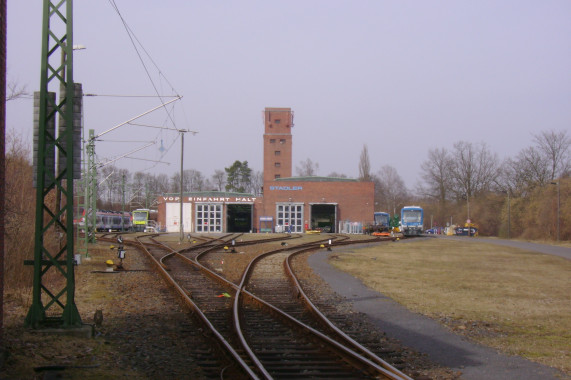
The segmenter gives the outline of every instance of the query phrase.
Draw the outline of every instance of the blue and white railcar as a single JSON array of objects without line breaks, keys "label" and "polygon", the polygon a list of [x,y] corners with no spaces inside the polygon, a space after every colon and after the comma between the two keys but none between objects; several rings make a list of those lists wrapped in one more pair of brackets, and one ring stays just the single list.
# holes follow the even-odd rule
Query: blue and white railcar
[{"label": "blue and white railcar", "polygon": [[423,231],[423,209],[419,206],[404,206],[401,211],[401,215],[400,228],[402,233],[406,236],[417,236],[422,235]]}]

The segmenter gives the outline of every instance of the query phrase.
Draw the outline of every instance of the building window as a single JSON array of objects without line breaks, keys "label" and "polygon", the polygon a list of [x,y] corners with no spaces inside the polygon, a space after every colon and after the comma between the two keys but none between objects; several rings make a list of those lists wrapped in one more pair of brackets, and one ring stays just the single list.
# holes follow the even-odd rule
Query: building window
[{"label": "building window", "polygon": [[276,139],[270,139],[270,143],[275,143],[276,141]]},{"label": "building window", "polygon": [[281,167],[281,163],[279,162],[275,162],[274,166],[277,168]]},{"label": "building window", "polygon": [[222,232],[222,204],[197,204],[196,207],[196,232]]},{"label": "building window", "polygon": [[281,151],[275,151],[275,156],[281,156]]},{"label": "building window", "polygon": [[274,122],[276,124],[280,124],[281,122],[281,120],[279,119],[275,119]]},{"label": "building window", "polygon": [[277,179],[281,178],[281,175],[280,174],[276,174],[274,178]]},{"label": "building window", "polygon": [[280,144],[285,144],[286,142],[286,140],[284,139],[280,139]]},{"label": "building window", "polygon": [[277,225],[284,226],[284,232],[300,233],[303,232],[303,204],[276,204]]}]

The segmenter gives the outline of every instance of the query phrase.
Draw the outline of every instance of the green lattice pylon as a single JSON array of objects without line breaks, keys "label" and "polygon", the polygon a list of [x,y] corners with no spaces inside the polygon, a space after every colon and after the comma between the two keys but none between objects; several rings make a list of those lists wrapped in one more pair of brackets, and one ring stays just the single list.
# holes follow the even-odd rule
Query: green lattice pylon
[{"label": "green lattice pylon", "polygon": [[[75,88],[73,80],[73,45],[72,0],[43,1],[43,7],[41,76],[40,80],[38,134],[36,176],[36,202],[34,260],[28,263],[34,266],[33,293],[32,303],[25,321],[26,325],[35,328],[52,326],[59,327],[72,327],[81,325],[81,319],[75,303],[73,202],[74,198],[73,190],[74,136],[73,130],[74,120]],[[61,95],[57,102],[48,95],[50,86],[57,90],[61,83],[65,88],[65,95]],[[57,136],[54,128],[47,128],[59,115],[65,126],[60,126]],[[57,167],[51,158],[55,155],[66,161],[64,167]],[[61,193],[61,202],[54,202],[57,192]]]}]

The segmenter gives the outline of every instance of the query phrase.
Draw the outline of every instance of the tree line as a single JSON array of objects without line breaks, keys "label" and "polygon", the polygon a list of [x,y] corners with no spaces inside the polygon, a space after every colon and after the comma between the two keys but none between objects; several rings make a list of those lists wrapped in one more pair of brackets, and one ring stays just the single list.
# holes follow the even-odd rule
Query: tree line
[{"label": "tree line", "polygon": [[[479,225],[481,233],[485,235],[518,237],[536,239],[548,239],[555,238],[558,223],[562,241],[571,238],[569,230],[571,207],[568,201],[571,169],[571,138],[566,131],[543,131],[533,136],[532,145],[521,150],[516,156],[502,160],[485,143],[455,142],[451,148],[443,147],[429,149],[427,158],[421,164],[421,179],[413,191],[409,191],[395,169],[390,166],[384,166],[375,174],[369,175],[376,184],[375,202],[379,210],[395,213],[407,203],[415,202],[425,208],[425,226],[445,226],[451,224],[463,225],[468,219]],[[366,159],[362,153],[360,167],[367,167]],[[360,169],[360,175],[364,178],[364,171]],[[559,204],[559,218],[557,214],[557,204]]]},{"label": "tree line", "polygon": [[[139,208],[155,208],[157,196],[168,193],[179,194],[181,190],[181,180],[180,171],[169,176],[163,173],[157,174],[142,172],[131,173],[128,169],[119,168],[113,165],[106,165],[98,170],[97,207],[101,209],[118,210],[124,208],[128,210]],[[246,161],[236,161],[223,170],[216,170],[209,178],[196,169],[188,169],[183,171],[182,186],[182,192],[222,191],[248,193],[255,195],[261,195],[263,177],[262,173],[251,169]],[[75,185],[75,191],[81,197],[85,190],[85,185],[83,181],[78,181]]]}]

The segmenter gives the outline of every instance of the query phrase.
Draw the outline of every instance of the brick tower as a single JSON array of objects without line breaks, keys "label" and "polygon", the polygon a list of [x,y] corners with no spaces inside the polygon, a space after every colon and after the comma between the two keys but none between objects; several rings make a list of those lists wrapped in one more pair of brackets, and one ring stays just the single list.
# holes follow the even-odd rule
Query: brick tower
[{"label": "brick tower", "polygon": [[264,178],[264,183],[271,181],[277,178],[287,178],[292,176],[292,138],[291,129],[293,126],[293,113],[290,108],[265,108],[264,113],[264,120],[265,132],[263,137],[264,141],[264,164],[263,168]]}]

